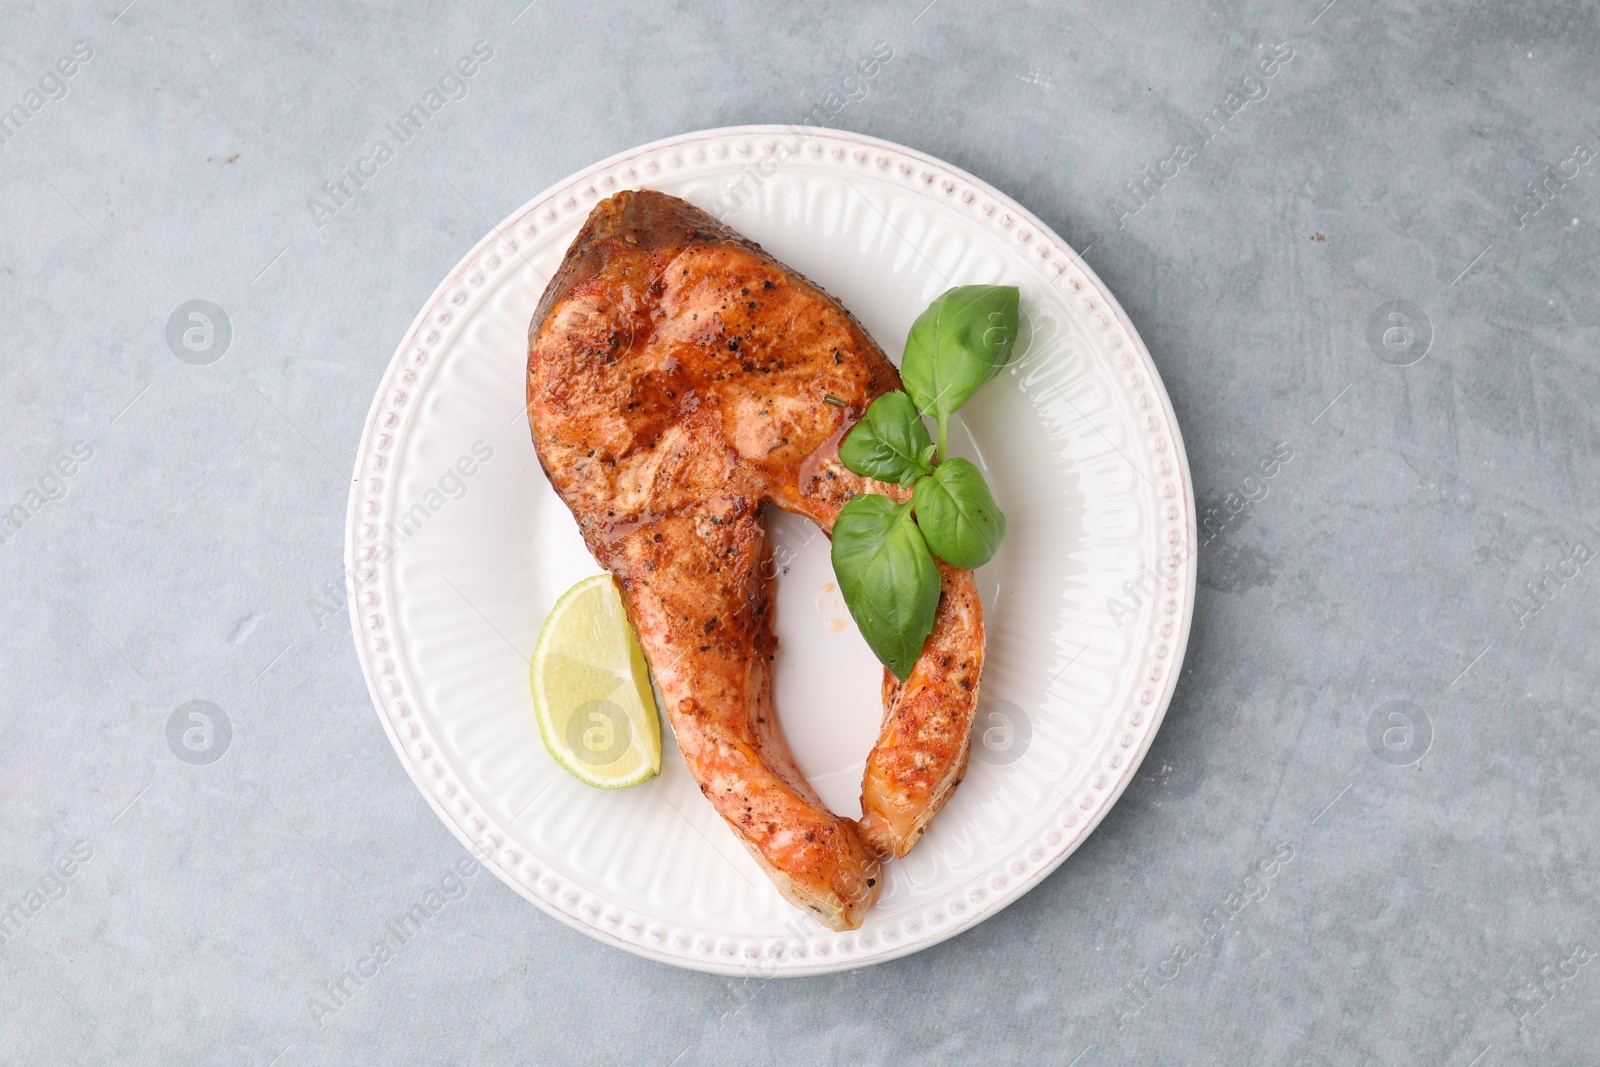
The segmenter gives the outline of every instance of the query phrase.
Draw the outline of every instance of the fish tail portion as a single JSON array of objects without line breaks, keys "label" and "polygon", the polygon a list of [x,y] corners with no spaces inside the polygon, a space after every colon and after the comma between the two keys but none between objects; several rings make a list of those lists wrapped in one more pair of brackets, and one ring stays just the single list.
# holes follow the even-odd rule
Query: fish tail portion
[{"label": "fish tail portion", "polygon": [[763,718],[770,729],[776,721],[770,707],[769,669],[764,658],[753,668],[760,696],[754,700],[741,696],[713,704],[663,688],[670,718],[685,762],[703,794],[786,899],[832,930],[858,929],[880,890],[880,856],[863,839],[855,821],[830,813],[799,773],[779,733],[758,729]]},{"label": "fish tail portion", "polygon": [[[865,810],[860,825],[862,840],[880,856],[904,858],[917,842],[929,823],[963,779],[967,766],[969,749],[961,754],[959,762],[926,798],[909,799],[902,794],[881,791],[875,796],[872,810]],[[864,810],[866,802],[864,789]]]},{"label": "fish tail portion", "polygon": [[940,564],[942,591],[933,629],[912,672],[903,684],[894,684],[887,671],[884,686],[885,715],[881,736],[869,756],[863,780],[861,833],[866,842],[882,855],[904,857],[964,777],[970,753],[970,734],[977,707],[984,648],[983,614],[972,572]]},{"label": "fish tail portion", "polygon": [[809,877],[794,868],[784,869],[771,862],[757,843],[741,836],[742,841],[785,899],[831,930],[841,932],[859,929],[882,889],[881,862],[878,853],[864,841],[855,824],[849,820],[838,820],[838,840],[818,866],[828,869],[825,879]]}]

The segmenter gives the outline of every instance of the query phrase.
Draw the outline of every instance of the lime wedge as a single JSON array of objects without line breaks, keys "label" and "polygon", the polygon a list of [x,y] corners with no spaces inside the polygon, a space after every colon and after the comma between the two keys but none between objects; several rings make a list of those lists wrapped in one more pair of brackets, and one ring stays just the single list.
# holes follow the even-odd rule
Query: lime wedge
[{"label": "lime wedge", "polygon": [[636,785],[658,774],[662,759],[659,720],[646,663],[613,577],[600,574],[577,583],[558,600],[543,626],[531,662],[531,683],[536,718],[544,744],[558,763],[581,781],[600,788],[621,788]]}]

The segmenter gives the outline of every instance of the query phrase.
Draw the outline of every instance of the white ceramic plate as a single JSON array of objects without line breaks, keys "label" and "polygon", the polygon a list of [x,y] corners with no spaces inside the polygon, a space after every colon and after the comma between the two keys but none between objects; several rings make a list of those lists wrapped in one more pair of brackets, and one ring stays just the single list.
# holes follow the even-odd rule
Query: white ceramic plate
[{"label": "white ceramic plate", "polygon": [[[602,941],[656,960],[718,973],[814,974],[867,965],[913,952],[976,924],[1027,892],[1080,844],[1119,796],[1147,749],[1169,701],[1185,648],[1193,601],[1195,506],[1178,428],[1154,364],[1115,300],[1066,244],[1010,199],[958,169],[908,149],[850,133],[748,126],[678,136],[604,160],[538,196],[484,238],[440,285],[399,346],[375,399],[360,446],[348,515],[347,554],[355,645],[382,723],[407,771],[441,818],[501,879],[546,912]],[[909,857],[887,864],[885,890],[860,931],[833,934],[784,902],[696,788],[665,728],[662,776],[628,791],[595,791],[565,774],[543,749],[532,714],[527,661],[546,613],[563,590],[599,569],[539,467],[523,411],[527,328],[536,303],[582,221],[599,199],[630,186],[668,191],[711,211],[841,299],[897,362],[913,318],[947,286],[984,282],[1020,285],[1026,325],[1013,364],[962,410],[952,449],[980,463],[1010,521],[1007,541],[979,576],[989,638],[974,759],[963,783]],[[804,771],[835,811],[857,817],[861,773],[880,721],[879,669],[834,590],[826,540],[804,519],[772,518],[779,562],[777,701],[785,732]]]}]

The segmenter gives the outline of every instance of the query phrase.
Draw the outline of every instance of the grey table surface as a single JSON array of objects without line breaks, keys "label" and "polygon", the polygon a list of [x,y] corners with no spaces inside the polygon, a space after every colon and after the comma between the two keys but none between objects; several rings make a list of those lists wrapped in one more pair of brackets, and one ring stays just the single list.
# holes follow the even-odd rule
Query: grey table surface
[{"label": "grey table surface", "polygon": [[[0,505],[17,504],[0,547],[0,1061],[9,1064],[1079,1064],[1585,1064],[1600,1061],[1595,627],[1600,624],[1597,329],[1600,7],[1562,0],[1425,3],[904,3],[807,7],[668,0],[647,3],[259,4],[0,4]],[[466,856],[405,775],[373,713],[337,598],[349,470],[373,389],[410,320],[447,270],[497,221],[544,187],[604,155],[678,131],[809,116],[934,153],[1006,190],[1076,246],[1120,298],[1158,363],[1183,429],[1207,538],[1187,663],[1160,736],[1127,792],[1092,838],[1036,890],[988,922],[920,954],[865,971],[782,982],[705,976],[642,961],[568,930],[483,873],[368,982],[328,991],[384,925]],[[421,135],[348,198],[325,189],[364,158],[383,123],[442,83],[440,109]],[[168,321],[194,299],[223,310],[186,345]],[[172,719],[190,700],[216,707],[209,720]],[[893,53],[868,79],[856,64],[878,47]],[[474,47],[492,56],[445,82]]]}]

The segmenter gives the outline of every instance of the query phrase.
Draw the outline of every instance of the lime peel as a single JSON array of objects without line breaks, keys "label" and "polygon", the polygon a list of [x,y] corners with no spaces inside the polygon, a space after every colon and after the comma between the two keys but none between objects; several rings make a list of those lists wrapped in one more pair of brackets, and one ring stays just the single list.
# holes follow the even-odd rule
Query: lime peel
[{"label": "lime peel", "polygon": [[658,711],[642,649],[629,622],[615,580],[607,573],[582,580],[560,597],[544,623],[532,657],[530,675],[535,714],[543,742],[557,763],[587,785],[611,789],[637,785],[660,773],[661,743]]}]

